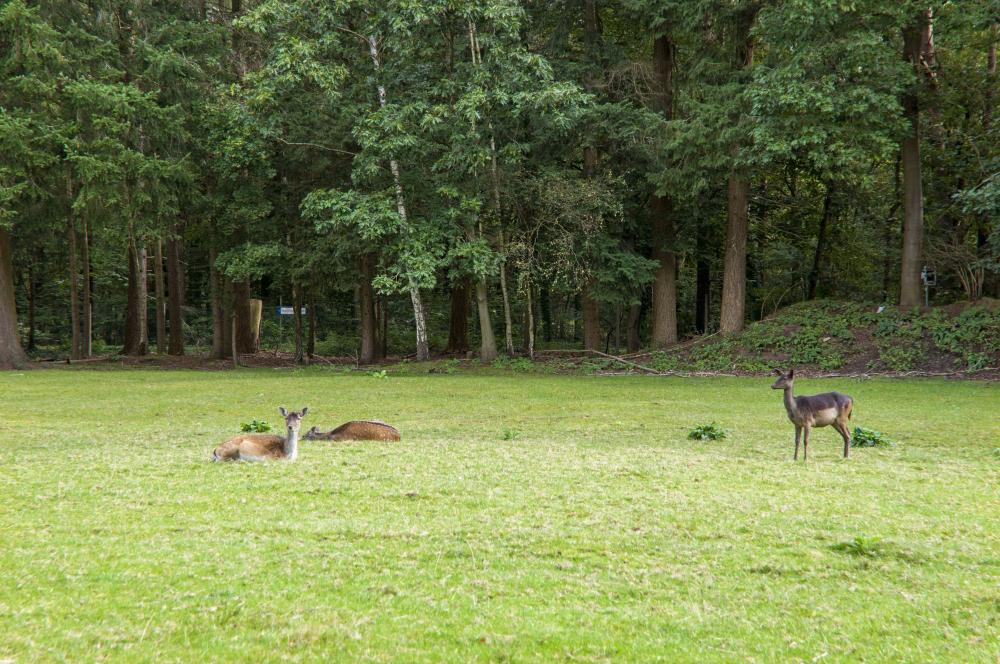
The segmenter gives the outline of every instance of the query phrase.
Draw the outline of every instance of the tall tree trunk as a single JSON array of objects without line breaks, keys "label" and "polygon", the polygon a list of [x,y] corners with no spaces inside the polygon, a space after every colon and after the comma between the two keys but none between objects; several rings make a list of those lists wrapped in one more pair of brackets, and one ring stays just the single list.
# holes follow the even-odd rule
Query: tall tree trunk
[{"label": "tall tree trunk", "polygon": [[[744,328],[746,313],[746,250],[747,244],[750,191],[750,179],[740,171],[735,163],[729,177],[727,205],[727,223],[720,319],[720,333],[725,334],[737,333]],[[747,71],[753,63],[754,43],[751,32],[760,5],[754,4],[746,9],[740,18],[735,43],[734,63],[737,71]],[[738,144],[732,147],[734,160],[738,157],[740,149]]]},{"label": "tall tree trunk", "polygon": [[541,312],[543,339],[546,342],[551,342],[553,338],[553,327],[551,305],[551,297],[547,286],[543,285],[540,290],[540,296],[539,294]]},{"label": "tall tree trunk", "polygon": [[301,309],[303,304],[302,289],[301,284],[294,283],[292,288],[293,298],[294,345],[294,360],[296,364],[304,364],[303,327]]},{"label": "tall tree trunk", "polygon": [[213,325],[212,359],[223,359],[230,356],[230,341],[231,332],[229,328],[230,319],[225,304],[225,284],[223,276],[219,273],[216,267],[217,252],[215,248],[210,248],[209,253],[210,284],[211,292],[211,302]]},{"label": "tall tree trunk", "polygon": [[230,356],[232,360],[233,369],[236,369],[240,367],[240,353],[238,347],[237,334],[238,326],[237,315],[234,309],[230,316],[229,330],[230,336]]},{"label": "tall tree trunk", "polygon": [[[505,341],[507,354],[511,357],[514,355],[514,351],[511,310],[507,284],[506,266],[504,262],[500,263],[500,282],[502,294],[502,300],[504,312],[505,334]],[[502,232],[501,234],[501,245],[502,243]]]},{"label": "tall tree trunk", "polygon": [[811,270],[808,276],[806,299],[811,300],[815,299],[818,282],[821,263],[825,248],[828,225],[831,217],[832,209],[832,185],[827,184],[824,198],[823,209],[818,230],[817,239],[817,244],[814,253]]},{"label": "tall tree trunk", "polygon": [[[477,311],[481,342],[480,357],[481,361],[488,362],[496,358],[498,354],[488,301],[489,294],[486,277],[482,275],[476,285]],[[497,216],[498,224],[501,216],[495,143],[491,137],[491,169],[494,197],[494,211]],[[480,65],[480,53],[477,41],[475,24],[471,21],[467,21],[467,26],[472,64],[476,67]],[[485,237],[481,217],[478,230],[480,237]],[[506,314],[509,306],[505,301],[504,305]],[[475,119],[472,119],[472,129],[475,130]],[[502,282],[502,288],[506,290],[506,284]],[[505,275],[501,274],[501,278],[505,280]],[[470,239],[473,233],[469,231]]]},{"label": "tall tree trunk", "polygon": [[[429,358],[429,343],[427,333],[426,316],[419,287],[415,280],[411,276],[408,283],[414,314],[414,320],[416,339],[416,360],[421,361]],[[390,170],[393,177],[398,213],[405,227],[408,217],[406,203],[398,162],[393,158],[390,158]],[[369,49],[374,68],[378,72],[381,66],[377,42],[374,36],[369,36],[368,41]],[[380,107],[384,108],[387,104],[387,94],[384,86],[378,82],[377,89]]]},{"label": "tall tree trunk", "polygon": [[470,298],[469,279],[463,278],[452,284],[450,300],[449,334],[446,352],[453,353],[465,353],[469,350],[468,333],[468,322]]},{"label": "tall tree trunk", "polygon": [[581,296],[581,311],[583,334],[583,347],[587,350],[600,350],[602,338],[600,323],[600,307],[599,302],[592,296],[590,284],[583,289]]},{"label": "tall tree trunk", "polygon": [[380,333],[378,341],[378,349],[376,359],[378,361],[385,360],[388,356],[388,337],[389,315],[388,296],[384,295],[379,298],[380,328]]},{"label": "tall tree trunk", "polygon": [[532,294],[532,284],[528,282],[525,289],[526,297],[526,314],[527,318],[526,325],[526,350],[527,354],[530,359],[534,359],[535,339],[535,325],[534,310]]},{"label": "tall tree trunk", "polygon": [[149,329],[148,306],[149,298],[148,293],[149,279],[148,252],[147,247],[144,245],[139,247],[139,305],[141,313],[140,317],[142,338],[143,342],[143,355],[149,354]]},{"label": "tall tree trunk", "polygon": [[359,358],[359,363],[367,365],[375,362],[378,351],[378,341],[374,291],[372,285],[372,281],[375,276],[375,255],[371,253],[364,253],[359,259],[359,273],[360,279],[358,290],[360,337],[361,344]]},{"label": "tall tree trunk", "polygon": [[0,225],[0,369],[22,368],[28,360],[20,344],[17,320],[11,239],[9,231],[5,226]]},{"label": "tall tree trunk", "polygon": [[[672,201],[669,196],[654,195],[651,198],[652,228],[651,239],[653,259],[659,263],[652,286],[652,322],[651,345],[656,348],[662,348],[676,343],[678,339],[677,320],[677,262],[675,250],[676,230]],[[668,121],[673,119],[673,73],[675,65],[676,46],[668,34],[657,36],[653,44],[653,57],[655,84],[654,107]]]},{"label": "tall tree trunk", "polygon": [[495,337],[490,317],[487,289],[485,280],[481,279],[476,283],[476,293],[481,342],[480,359],[484,362],[489,362],[497,358],[497,353]]},{"label": "tall tree trunk", "polygon": [[75,195],[71,176],[67,175],[66,182],[66,192],[68,201],[67,220],[68,258],[70,299],[71,348],[69,353],[72,360],[80,359],[82,355],[82,346],[80,320],[80,310],[78,284],[79,280],[77,256],[77,232],[75,216],[73,205]]},{"label": "tall tree trunk", "polygon": [[131,356],[139,356],[146,355],[148,350],[148,341],[146,335],[146,305],[144,301],[145,289],[142,284],[145,276],[142,253],[138,246],[134,237],[130,232],[127,248],[127,256],[128,270],[125,327],[123,354]]},{"label": "tall tree trunk", "polygon": [[[910,124],[910,130],[901,142],[901,156],[903,175],[903,237],[901,257],[900,296],[900,306],[911,307],[921,305],[921,274],[923,255],[923,212],[922,167],[920,151],[920,111],[918,90],[914,87],[904,95],[903,102],[904,112]],[[932,52],[932,15],[929,9],[920,13],[913,25],[904,30],[904,57],[915,69],[918,81],[923,79],[925,68],[931,65],[927,55]]]},{"label": "tall tree trunk", "polygon": [[[991,28],[992,38],[987,54],[987,82],[983,115],[983,127],[985,135],[990,135],[995,101],[995,91],[997,71],[997,41],[1000,37],[1000,23],[994,23]],[[984,213],[979,220],[977,232],[977,255],[984,256],[989,256],[988,240],[991,230],[990,216]],[[1000,297],[1000,277],[997,273],[987,271],[983,280],[983,294],[995,297]]]},{"label": "tall tree trunk", "polygon": [[93,288],[90,252],[91,240],[91,234],[90,225],[85,215],[82,219],[82,226],[80,237],[83,278],[82,305],[83,318],[82,325],[82,356],[91,357],[93,353],[93,311],[92,296]]},{"label": "tall tree trunk", "polygon": [[652,288],[652,326],[651,345],[656,348],[662,348],[674,344],[678,341],[677,319],[677,289],[676,285],[677,265],[676,255],[672,248],[676,240],[676,233],[673,219],[672,202],[670,197],[655,196],[651,197],[652,227],[652,256],[659,264],[654,276]]},{"label": "tall tree trunk", "polygon": [[309,288],[309,295],[307,308],[308,320],[308,331],[306,347],[306,354],[307,360],[311,360],[314,356],[315,352],[317,329],[317,316],[315,302],[315,287]]},{"label": "tall tree trunk", "polygon": [[484,362],[490,362],[498,356],[495,335],[493,330],[488,298],[488,287],[485,278],[479,278],[476,283],[475,292],[477,304],[477,313],[480,331],[480,359]]},{"label": "tall tree trunk", "polygon": [[890,297],[890,286],[895,265],[892,236],[897,224],[897,215],[900,205],[901,175],[901,155],[897,155],[894,170],[894,179],[893,200],[883,228],[882,300],[888,304]]},{"label": "tall tree trunk", "polygon": [[730,177],[728,191],[726,240],[720,322],[720,333],[725,334],[737,333],[743,329],[745,320],[746,292],[746,260],[749,208],[750,184],[749,180],[740,176],[734,175]]},{"label": "tall tree trunk", "polygon": [[708,254],[710,245],[708,235],[708,228],[706,224],[701,224],[698,229],[696,241],[696,310],[695,321],[696,329],[699,334],[706,334],[709,330],[711,311],[711,267],[710,258]]},{"label": "tall tree trunk", "polygon": [[154,261],[154,285],[156,308],[156,338],[157,353],[161,355],[165,354],[167,349],[166,316],[166,291],[164,279],[163,260],[163,240],[158,238],[155,244]]},{"label": "tall tree trunk", "polygon": [[28,312],[28,331],[27,350],[30,352],[36,350],[36,300],[38,288],[34,263],[29,263],[28,269],[27,286]]},{"label": "tall tree trunk", "polygon": [[641,344],[641,340],[639,330],[642,308],[640,303],[629,305],[626,327],[626,344],[627,352],[632,353],[639,351]]},{"label": "tall tree trunk", "polygon": [[231,283],[232,299],[232,304],[236,328],[233,335],[236,340],[236,349],[239,354],[254,354],[257,350],[255,341],[256,335],[253,325],[253,318],[250,301],[251,287],[249,280]]},{"label": "tall tree trunk", "polygon": [[169,335],[168,354],[177,356],[184,355],[184,328],[183,309],[185,298],[185,274],[181,256],[182,241],[177,238],[172,238],[167,241],[167,271],[168,289]]},{"label": "tall tree trunk", "polygon": [[[601,43],[602,37],[598,9],[596,0],[583,0],[584,17],[584,46],[588,69],[585,79],[585,86],[588,91],[596,94],[604,78],[604,73],[601,58]],[[601,330],[600,306],[592,292],[593,285],[592,280],[583,286],[580,297],[583,340],[584,349],[600,350],[602,337]],[[585,145],[583,151],[583,177],[591,178],[596,177],[599,157],[597,149],[592,145]]]}]

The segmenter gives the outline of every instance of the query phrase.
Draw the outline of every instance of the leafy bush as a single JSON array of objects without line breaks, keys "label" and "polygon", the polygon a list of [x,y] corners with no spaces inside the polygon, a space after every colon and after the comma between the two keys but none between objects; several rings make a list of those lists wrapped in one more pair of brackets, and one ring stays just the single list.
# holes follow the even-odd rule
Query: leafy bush
[{"label": "leafy bush", "polygon": [[856,426],[854,429],[851,442],[851,446],[860,448],[871,447],[894,447],[896,443],[885,434],[881,432]]},{"label": "leafy bush", "polygon": [[712,441],[725,439],[727,435],[725,430],[718,426],[714,423],[698,425],[689,432],[688,437],[689,439],[701,441]]},{"label": "leafy bush", "polygon": [[384,379],[388,377],[388,374],[386,370],[372,370],[368,375],[374,378],[380,379]]},{"label": "leafy bush", "polygon": [[265,421],[255,419],[248,423],[247,422],[241,423],[241,431],[244,432],[263,433],[271,431],[272,428],[270,424]]},{"label": "leafy bush", "polygon": [[973,371],[981,370],[987,368],[991,362],[991,357],[989,354],[980,352],[973,352],[965,354],[965,360],[968,370]]}]

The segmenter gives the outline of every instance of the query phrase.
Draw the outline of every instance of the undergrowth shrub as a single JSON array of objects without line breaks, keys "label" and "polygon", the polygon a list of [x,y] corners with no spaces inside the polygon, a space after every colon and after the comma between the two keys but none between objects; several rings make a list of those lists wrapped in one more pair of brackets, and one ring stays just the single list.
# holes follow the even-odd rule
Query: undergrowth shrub
[{"label": "undergrowth shrub", "polygon": [[527,372],[535,369],[535,363],[530,359],[526,357],[519,357],[513,358],[506,356],[500,356],[493,360],[491,364],[493,368],[512,370],[518,372]]}]

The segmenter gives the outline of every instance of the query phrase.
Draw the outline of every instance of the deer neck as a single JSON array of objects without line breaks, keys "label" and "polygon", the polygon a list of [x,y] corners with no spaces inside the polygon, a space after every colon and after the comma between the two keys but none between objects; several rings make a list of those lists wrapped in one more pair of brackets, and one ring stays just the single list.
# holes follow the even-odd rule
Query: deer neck
[{"label": "deer neck", "polygon": [[284,444],[284,454],[287,459],[294,460],[297,458],[298,446],[298,431],[289,429]]},{"label": "deer neck", "polygon": [[792,386],[784,387],[784,404],[789,417],[794,420],[797,414],[797,406],[792,390]]}]

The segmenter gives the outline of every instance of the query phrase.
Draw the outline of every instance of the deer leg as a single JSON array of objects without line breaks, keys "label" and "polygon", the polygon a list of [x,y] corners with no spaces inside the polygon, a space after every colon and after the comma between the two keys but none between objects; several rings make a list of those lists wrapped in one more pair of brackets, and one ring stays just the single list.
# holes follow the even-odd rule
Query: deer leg
[{"label": "deer leg", "polygon": [[849,458],[850,440],[850,434],[844,422],[838,421],[835,426],[835,427],[842,437],[844,442],[844,458]]},{"label": "deer leg", "polygon": [[810,434],[810,427],[804,425],[803,430],[803,460],[806,461],[807,460],[808,446]]},{"label": "deer leg", "polygon": [[796,425],[795,428],[795,448],[793,456],[793,461],[796,461],[798,453],[801,433],[802,429],[800,426]]}]

